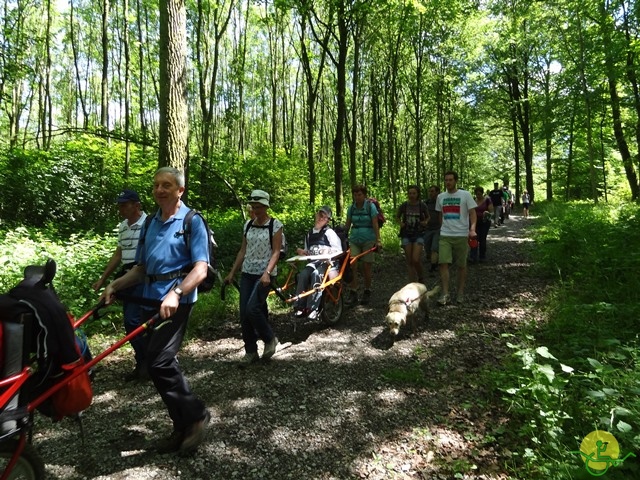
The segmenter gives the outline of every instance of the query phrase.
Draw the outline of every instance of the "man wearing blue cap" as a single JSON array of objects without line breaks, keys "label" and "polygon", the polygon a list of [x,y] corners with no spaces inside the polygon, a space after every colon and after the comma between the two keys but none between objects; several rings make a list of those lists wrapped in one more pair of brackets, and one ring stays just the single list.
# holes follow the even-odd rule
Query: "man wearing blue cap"
[{"label": "man wearing blue cap", "polygon": [[[98,291],[113,272],[120,266],[117,277],[121,276],[133,267],[135,263],[135,258],[140,232],[145,222],[146,214],[141,209],[141,204],[139,196],[135,190],[124,189],[118,196],[116,202],[118,206],[120,216],[124,219],[118,226],[118,242],[117,247],[99,280],[92,285],[93,291]],[[146,336],[139,335],[130,341],[134,351],[136,366],[133,370],[125,375],[124,380],[128,382],[148,379],[148,374],[145,367],[146,345]],[[123,300],[123,314],[125,331],[129,333],[137,328],[142,322],[141,308],[138,304]],[[129,288],[125,293],[133,297],[141,297],[144,286],[142,283]]]}]

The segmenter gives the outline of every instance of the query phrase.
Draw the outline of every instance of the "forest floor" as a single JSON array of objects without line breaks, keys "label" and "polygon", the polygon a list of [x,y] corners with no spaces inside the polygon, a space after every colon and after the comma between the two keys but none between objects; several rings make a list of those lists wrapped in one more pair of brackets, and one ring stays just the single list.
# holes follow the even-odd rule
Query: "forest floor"
[{"label": "forest floor", "polygon": [[[490,229],[487,263],[469,265],[466,304],[441,307],[434,302],[428,320],[420,324],[415,335],[403,330],[394,342],[384,323],[388,298],[407,282],[403,258],[384,253],[376,264],[372,303],[347,309],[338,325],[329,328],[316,321],[294,321],[288,311],[274,313],[271,320],[283,347],[270,362],[239,370],[236,363],[244,353],[236,318],[217,321],[205,335],[184,345],[178,359],[194,391],[207,405],[213,415],[206,441],[193,456],[159,455],[153,449],[153,442],[170,432],[171,425],[160,399],[151,383],[123,383],[122,377],[131,367],[131,353],[121,349],[98,366],[93,405],[83,414],[84,446],[76,423],[68,419],[54,424],[38,414],[33,443],[46,462],[47,479],[256,479],[506,479],[512,452],[504,434],[512,425],[500,392],[482,379],[485,371],[499,372],[509,353],[503,334],[514,332],[526,323],[540,319],[537,304],[548,284],[530,269],[529,254],[532,244],[527,227],[536,220],[513,216],[504,227]],[[430,273],[427,284],[431,287],[438,281],[437,275]]]}]

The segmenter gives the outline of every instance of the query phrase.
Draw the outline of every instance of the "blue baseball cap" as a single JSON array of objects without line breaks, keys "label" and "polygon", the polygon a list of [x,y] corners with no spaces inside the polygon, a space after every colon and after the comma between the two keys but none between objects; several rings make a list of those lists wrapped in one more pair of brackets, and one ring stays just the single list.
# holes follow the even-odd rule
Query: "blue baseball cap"
[{"label": "blue baseball cap", "polygon": [[119,203],[124,203],[130,201],[140,203],[140,199],[138,194],[136,191],[128,189],[124,189],[118,196],[116,202]]}]

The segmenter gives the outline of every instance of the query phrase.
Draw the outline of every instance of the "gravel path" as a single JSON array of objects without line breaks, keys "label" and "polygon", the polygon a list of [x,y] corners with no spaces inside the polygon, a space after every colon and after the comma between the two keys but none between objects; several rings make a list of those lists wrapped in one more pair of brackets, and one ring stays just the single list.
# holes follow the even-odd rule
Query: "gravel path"
[{"label": "gravel path", "polygon": [[[513,216],[504,227],[490,230],[488,263],[470,266],[466,305],[432,308],[429,320],[419,326],[415,336],[402,332],[394,343],[383,326],[388,298],[407,281],[404,262],[396,256],[385,255],[377,265],[372,304],[347,310],[338,326],[329,329],[318,322],[294,322],[285,311],[273,314],[273,323],[284,348],[267,364],[258,364],[242,372],[235,364],[242,354],[242,344],[235,320],[231,318],[214,328],[206,338],[184,345],[179,360],[195,392],[205,401],[213,414],[207,441],[193,457],[155,454],[152,442],[170,431],[170,425],[163,406],[151,384],[122,384],[121,377],[130,366],[130,354],[120,351],[106,359],[98,368],[93,405],[83,414],[84,446],[76,423],[68,419],[55,424],[37,415],[34,444],[45,460],[49,479],[157,479],[452,479],[508,479],[502,467],[509,456],[508,445],[501,445],[500,438],[509,420],[500,401],[500,394],[479,381],[478,371],[498,368],[507,352],[500,334],[513,331],[523,322],[536,319],[536,301],[547,286],[530,272],[527,254],[532,244],[527,236],[527,225],[534,220]],[[431,273],[428,283],[431,287],[438,279]]]}]

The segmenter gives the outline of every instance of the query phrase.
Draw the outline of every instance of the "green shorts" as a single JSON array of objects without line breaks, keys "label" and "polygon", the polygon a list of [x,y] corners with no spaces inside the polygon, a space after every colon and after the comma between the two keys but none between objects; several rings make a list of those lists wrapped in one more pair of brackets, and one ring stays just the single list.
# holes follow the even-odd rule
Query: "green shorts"
[{"label": "green shorts", "polygon": [[453,264],[459,267],[466,267],[467,263],[467,258],[469,250],[468,237],[447,237],[441,235],[439,239],[439,264]]},{"label": "green shorts", "polygon": [[[351,252],[350,254],[352,258],[367,250],[368,250],[374,247],[376,243],[375,241],[368,241],[363,243],[350,243],[350,248]],[[375,252],[371,252],[359,258],[359,261],[362,261],[366,263],[373,263],[375,260]]]}]

